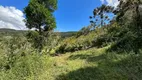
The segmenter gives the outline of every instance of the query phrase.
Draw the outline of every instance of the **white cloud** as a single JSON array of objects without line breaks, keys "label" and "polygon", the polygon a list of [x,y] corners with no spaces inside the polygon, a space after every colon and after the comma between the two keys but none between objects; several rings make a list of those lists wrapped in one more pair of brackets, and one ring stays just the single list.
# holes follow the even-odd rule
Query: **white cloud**
[{"label": "white cloud", "polygon": [[105,2],[105,0],[100,0],[102,3],[103,5]]},{"label": "white cloud", "polygon": [[0,28],[9,28],[19,30],[26,30],[26,27],[24,21],[23,23],[24,17],[24,16],[23,12],[19,10],[14,7],[6,7],[0,6]]},{"label": "white cloud", "polygon": [[116,6],[120,3],[119,2],[118,0],[100,0],[102,3],[103,5],[106,1],[107,5],[109,5],[114,7],[118,7]]}]

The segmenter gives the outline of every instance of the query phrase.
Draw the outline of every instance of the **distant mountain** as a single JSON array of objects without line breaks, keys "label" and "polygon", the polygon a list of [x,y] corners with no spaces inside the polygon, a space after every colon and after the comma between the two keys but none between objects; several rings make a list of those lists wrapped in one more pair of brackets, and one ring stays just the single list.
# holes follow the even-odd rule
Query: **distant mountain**
[{"label": "distant mountain", "polygon": [[65,38],[66,37],[70,37],[76,34],[78,32],[76,31],[69,31],[67,32],[60,32],[62,37]]},{"label": "distant mountain", "polygon": [[0,28],[0,35],[3,36],[8,36],[19,35],[23,35],[27,32],[26,31],[22,30],[17,30],[4,28]]},{"label": "distant mountain", "polygon": [[[22,30],[17,30],[4,28],[0,28],[0,34],[7,35],[19,35],[24,34],[28,31]],[[78,32],[76,31],[70,31],[66,32],[60,32],[60,33],[63,38],[72,36],[76,34]]]},{"label": "distant mountain", "polygon": [[5,28],[0,28],[0,32],[3,31],[10,32],[15,31],[17,30]]}]

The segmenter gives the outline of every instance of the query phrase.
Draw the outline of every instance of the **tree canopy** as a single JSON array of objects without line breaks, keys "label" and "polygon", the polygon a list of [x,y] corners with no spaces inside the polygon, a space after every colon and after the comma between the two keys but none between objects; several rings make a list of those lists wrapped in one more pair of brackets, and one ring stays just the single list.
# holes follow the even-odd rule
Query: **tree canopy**
[{"label": "tree canopy", "polygon": [[29,29],[35,28],[39,33],[40,35],[42,32],[43,31],[48,31],[53,30],[56,26],[55,21],[55,17],[54,19],[53,13],[57,8],[57,0],[30,0],[30,1],[27,7],[25,7],[24,12],[26,16],[26,21],[25,19],[26,25]]}]

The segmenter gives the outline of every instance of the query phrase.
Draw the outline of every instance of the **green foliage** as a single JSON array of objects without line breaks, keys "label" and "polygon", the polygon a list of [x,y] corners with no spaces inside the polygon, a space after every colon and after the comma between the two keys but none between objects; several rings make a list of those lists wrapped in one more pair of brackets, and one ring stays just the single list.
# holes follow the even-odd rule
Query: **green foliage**
[{"label": "green foliage", "polygon": [[39,33],[35,31],[29,31],[26,36],[27,36],[28,41],[32,43],[34,48],[39,49],[37,50],[41,50],[43,48],[44,44],[44,38],[41,34],[40,36]]},{"label": "green foliage", "polygon": [[[58,53],[72,52],[80,50],[87,49],[93,47],[98,47],[98,48],[106,46],[113,43],[114,42],[123,37],[120,36],[124,36],[123,35],[119,33],[122,30],[119,25],[115,22],[107,26],[99,28],[97,26],[94,30],[94,27],[92,26],[85,27],[79,31],[76,35],[68,38],[63,39],[61,42],[60,44],[59,42],[59,46],[56,51]],[[125,33],[124,31],[121,33]]]},{"label": "green foliage", "polygon": [[141,27],[142,26],[141,22],[142,18],[141,18],[142,16],[139,14],[141,14],[140,10],[141,0],[120,0],[120,4],[119,4],[117,9],[113,12],[116,14],[116,20],[119,25],[120,26],[122,27],[118,30],[120,31],[117,31],[117,34],[120,34],[116,36],[118,38],[116,42],[116,44],[115,42],[112,46],[112,50],[115,51],[116,51],[116,50],[121,52],[122,51],[134,51],[136,54],[139,53],[139,49],[141,49],[142,47],[141,42],[140,40],[142,39],[141,36],[142,35],[141,30],[142,30]]},{"label": "green foliage", "polygon": [[31,80],[38,79],[41,73],[42,74],[44,71],[44,66],[47,66],[44,64],[44,60],[45,62],[47,58],[48,60],[48,56],[43,56],[41,57],[37,51],[33,48],[32,47],[31,42],[30,44],[24,36],[14,36],[16,37],[12,37],[2,38],[2,40],[0,42],[0,76],[1,74],[0,79],[3,80]]},{"label": "green foliage", "polygon": [[63,39],[59,44],[59,46],[56,51],[58,53],[72,52],[80,50],[87,49],[91,47],[93,47],[93,42],[94,38],[96,38],[98,36],[96,32],[94,31],[90,31],[86,33],[82,33],[82,36],[81,33],[80,35],[81,31],[77,33],[77,35],[67,38]]},{"label": "green foliage", "polygon": [[44,35],[39,35],[38,32],[34,31],[29,31],[27,35],[28,41],[33,44],[31,45],[40,52],[42,53],[43,51],[45,54],[49,54],[47,53],[51,51],[49,50],[55,49],[59,42],[61,38],[59,34],[60,33],[55,32],[57,33],[53,32],[50,32],[42,34]]},{"label": "green foliage", "polygon": [[55,28],[56,27],[55,20],[52,13],[55,9],[56,10],[57,1],[55,0],[45,0],[47,1],[43,0],[30,0],[29,4],[28,5],[24,10],[24,12],[26,16],[26,21],[25,19],[26,23],[26,26],[31,29],[33,28],[38,29],[40,35],[42,32],[43,31],[49,31]]},{"label": "green foliage", "polygon": [[91,26],[84,27],[79,31],[76,33],[77,38],[78,37],[82,35],[86,35],[95,29],[93,25],[89,25]]},{"label": "green foliage", "polygon": [[58,47],[59,43],[61,39],[60,33],[58,32],[54,33],[56,32],[50,32],[49,34],[48,32],[48,37],[44,39],[45,43],[44,41],[44,46],[43,51],[42,49],[43,54],[55,54],[55,51]]}]

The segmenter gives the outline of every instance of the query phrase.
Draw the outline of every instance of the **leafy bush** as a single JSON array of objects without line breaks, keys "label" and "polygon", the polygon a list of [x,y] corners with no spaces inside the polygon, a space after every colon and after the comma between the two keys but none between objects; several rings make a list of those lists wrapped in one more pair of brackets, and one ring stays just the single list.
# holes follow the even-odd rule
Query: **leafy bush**
[{"label": "leafy bush", "polygon": [[55,45],[56,47],[60,39],[59,33],[50,32],[46,33],[42,34],[44,35],[39,35],[39,33],[35,31],[29,31],[29,33],[27,35],[28,41],[33,44],[32,45],[35,49],[39,49],[37,50],[42,53],[42,52],[46,53],[51,52],[49,51],[55,48]]},{"label": "leafy bush", "polygon": [[44,55],[42,56],[33,48],[32,47],[31,43],[27,42],[27,39],[25,37],[15,36],[16,37],[11,37],[10,39],[10,37],[6,39],[4,38],[3,37],[1,42],[0,40],[0,76],[1,74],[0,79],[3,80],[31,80],[38,79],[40,75],[44,70],[44,66],[47,66],[44,63],[45,59],[49,56],[46,56],[44,59]]}]

